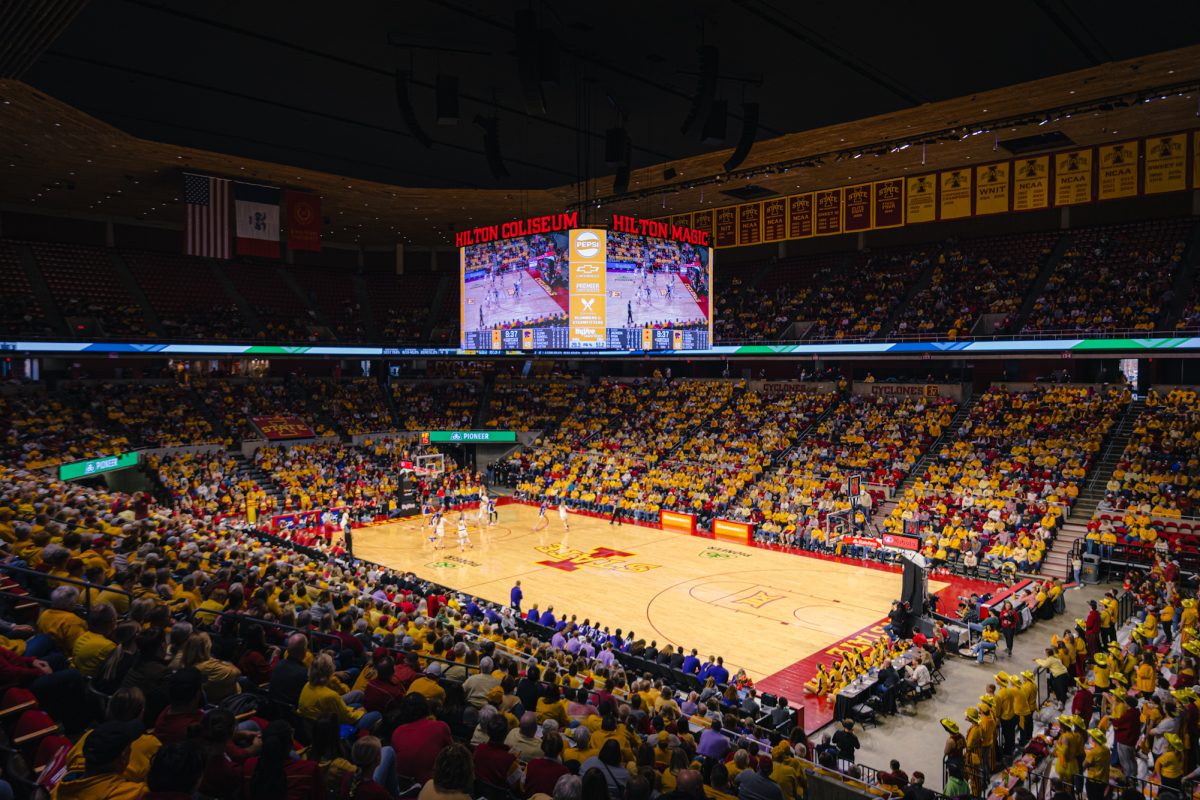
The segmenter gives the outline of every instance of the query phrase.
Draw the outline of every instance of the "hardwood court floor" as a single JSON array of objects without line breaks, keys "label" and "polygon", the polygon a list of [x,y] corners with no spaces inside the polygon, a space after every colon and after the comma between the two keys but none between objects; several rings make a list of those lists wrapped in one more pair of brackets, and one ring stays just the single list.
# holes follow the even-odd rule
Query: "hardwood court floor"
[{"label": "hardwood court floor", "polygon": [[[701,657],[721,655],[732,673],[741,666],[757,682],[881,620],[901,591],[901,575],[829,560],[820,560],[633,525],[611,526],[605,520],[572,514],[567,532],[553,512],[549,526],[534,534],[536,509],[518,504],[499,506],[500,524],[481,533],[473,523],[470,528],[473,546],[460,554],[455,538],[457,515],[447,517],[446,550],[435,551],[420,529],[420,517],[360,529],[354,533],[355,555],[506,605],[515,580],[521,580],[525,597],[524,608],[553,606],[557,618],[564,613],[626,631],[632,628],[638,637],[700,650]],[[946,584],[930,580],[930,591],[940,590]]]}]

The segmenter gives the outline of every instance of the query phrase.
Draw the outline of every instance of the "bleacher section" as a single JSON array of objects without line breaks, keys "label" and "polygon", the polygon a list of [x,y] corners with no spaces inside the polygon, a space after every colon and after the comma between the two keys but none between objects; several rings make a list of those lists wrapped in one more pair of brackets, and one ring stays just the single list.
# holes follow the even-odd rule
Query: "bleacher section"
[{"label": "bleacher section", "polygon": [[1049,279],[1023,327],[1024,332],[1057,331],[1061,332],[1154,331],[1163,320],[1164,298],[1172,287],[1194,220],[1185,218],[1090,228],[1072,232],[1070,245]]},{"label": "bleacher section", "polygon": [[30,246],[42,275],[64,318],[94,319],[103,333],[109,336],[128,336],[141,337],[152,335],[140,309],[118,277],[110,253],[102,249],[73,245],[63,245],[34,241]]},{"label": "bleacher section", "polygon": [[213,278],[211,262],[201,258],[145,251],[123,251],[121,255],[133,276],[160,318],[163,329],[161,333],[164,338],[198,339],[203,338],[250,340],[254,337],[251,327],[243,320],[236,304]]},{"label": "bleacher section", "polygon": [[6,335],[47,335],[53,332],[52,328],[43,320],[41,308],[35,297],[15,246],[7,241],[0,241],[0,332]]}]

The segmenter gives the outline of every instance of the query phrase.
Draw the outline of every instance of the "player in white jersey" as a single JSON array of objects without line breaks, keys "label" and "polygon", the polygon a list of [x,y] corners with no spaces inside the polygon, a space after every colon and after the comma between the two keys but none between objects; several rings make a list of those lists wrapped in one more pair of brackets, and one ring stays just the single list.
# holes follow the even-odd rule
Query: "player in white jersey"
[{"label": "player in white jersey", "polygon": [[488,498],[485,491],[481,493],[476,514],[476,523],[478,528],[482,529],[487,518],[487,514]]},{"label": "player in white jersey", "polygon": [[559,503],[558,510],[559,516],[565,530],[569,530],[568,511],[565,500]]},{"label": "player in white jersey", "polygon": [[460,512],[457,524],[457,538],[459,547],[461,552],[471,545],[467,524],[466,517],[464,512]]},{"label": "player in white jersey", "polygon": [[439,511],[436,517],[435,528],[435,542],[434,546],[435,550],[439,550],[444,549],[445,525],[445,519],[444,514]]}]

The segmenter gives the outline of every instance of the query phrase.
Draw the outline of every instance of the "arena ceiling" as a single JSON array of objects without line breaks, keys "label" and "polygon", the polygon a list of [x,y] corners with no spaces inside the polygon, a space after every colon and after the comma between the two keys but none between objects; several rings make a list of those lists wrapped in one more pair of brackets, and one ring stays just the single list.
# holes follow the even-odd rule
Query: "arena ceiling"
[{"label": "arena ceiling", "polygon": [[[319,190],[331,241],[445,243],[454,227],[558,210],[586,199],[605,201],[598,218],[615,211],[649,216],[735,201],[723,194],[734,180],[785,193],[994,158],[998,139],[1060,131],[1081,145],[1196,126],[1200,47],[1164,52],[1194,42],[1200,6],[1179,3],[1166,14],[1131,14],[1113,5],[1042,0],[1003,7],[978,24],[963,17],[961,4],[869,3],[850,14],[843,3],[740,0],[730,2],[470,4],[462,0],[340,4],[282,2],[189,4],[178,0],[112,0],[85,4],[19,73],[20,81],[3,81],[0,202],[180,222],[178,173],[183,167]],[[538,35],[557,44],[559,78],[533,98],[521,86],[514,7],[533,10]],[[699,122],[680,133],[697,85],[701,43],[720,52],[716,97],[730,107],[724,143],[700,141]],[[633,143],[630,195],[615,198],[602,133],[623,121]],[[722,167],[739,135],[741,102],[757,102],[761,109],[757,143],[732,181]],[[439,74],[458,76],[460,109],[457,125],[436,125],[433,87]],[[476,115],[498,118],[500,149],[510,176],[496,180],[490,172]],[[432,146],[421,146],[397,106],[395,70],[409,71],[412,107]],[[1033,113],[1120,95],[1136,99],[1043,122]],[[1185,89],[1143,105],[1136,93],[1176,85]],[[880,143],[914,143],[929,134],[929,144],[892,152]],[[771,165],[806,160],[811,164],[784,172]],[[965,129],[988,134],[960,139]]]}]

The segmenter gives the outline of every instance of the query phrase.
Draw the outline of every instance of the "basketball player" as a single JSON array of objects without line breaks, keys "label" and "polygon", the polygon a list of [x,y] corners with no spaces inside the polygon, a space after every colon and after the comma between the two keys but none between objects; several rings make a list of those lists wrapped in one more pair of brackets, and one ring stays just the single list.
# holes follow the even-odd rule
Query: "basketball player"
[{"label": "basketball player", "polygon": [[627,301],[627,327],[634,327],[634,319],[632,309],[632,305],[631,301]]},{"label": "basketball player", "polygon": [[494,497],[488,497],[487,501],[488,521],[488,527],[493,527],[498,521],[498,514]]},{"label": "basketball player", "polygon": [[564,500],[559,502],[558,510],[559,516],[565,530],[569,531],[568,512],[567,506]]},{"label": "basketball player", "polygon": [[422,523],[422,531],[432,525],[432,520],[433,510],[428,500],[427,499],[423,501],[421,509]]},{"label": "basketball player", "polygon": [[547,514],[548,503],[544,498],[540,505],[537,518],[532,532],[536,532],[549,525]]},{"label": "basketball player", "polygon": [[665,294],[667,301],[671,301],[673,294],[673,288],[674,282],[670,280],[666,285],[666,294]]},{"label": "basketball player", "polygon": [[485,489],[481,490],[476,517],[476,524],[482,531],[487,514],[487,504],[488,498]]},{"label": "basketball player", "polygon": [[485,325],[483,308],[484,307],[480,306],[479,311],[479,329],[481,330],[485,329]]},{"label": "basketball player", "polygon": [[466,517],[464,512],[460,512],[457,525],[457,538],[459,547],[461,552],[471,545],[467,524]]},{"label": "basketball player", "polygon": [[436,516],[435,531],[436,538],[435,541],[435,550],[439,550],[444,549],[445,525],[445,517],[440,509]]}]

